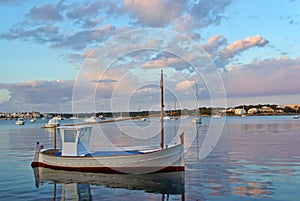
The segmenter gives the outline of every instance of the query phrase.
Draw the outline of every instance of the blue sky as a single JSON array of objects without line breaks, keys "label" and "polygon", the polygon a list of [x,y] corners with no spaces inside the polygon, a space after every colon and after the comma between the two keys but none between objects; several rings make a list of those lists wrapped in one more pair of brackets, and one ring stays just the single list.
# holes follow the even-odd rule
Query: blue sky
[{"label": "blue sky", "polygon": [[[298,78],[300,74],[300,38],[298,33],[300,29],[300,1],[290,0],[255,0],[251,1],[233,0],[204,0],[194,1],[164,0],[74,1],[40,1],[0,0],[0,13],[2,21],[0,27],[1,72],[0,77],[0,111],[29,111],[33,109],[45,112],[56,111],[59,101],[64,112],[77,111],[96,111],[132,109],[141,105],[146,109],[157,108],[158,92],[153,84],[158,81],[160,69],[165,69],[166,83],[170,93],[167,99],[168,104],[173,105],[174,97],[181,101],[179,105],[192,108],[194,104],[193,94],[195,83],[200,82],[199,106],[223,105],[232,106],[242,104],[274,103],[279,104],[299,104],[300,91]],[[207,74],[202,69],[194,70],[190,65],[197,54],[184,53],[187,63],[178,58],[182,56],[161,51],[180,43],[175,38],[180,35],[184,36],[201,46],[213,64],[224,85],[212,86],[214,76]],[[109,61],[110,55],[105,54],[111,50],[104,47],[124,33],[129,43],[110,47],[116,51],[124,51],[125,47],[129,53],[119,58],[109,67],[102,61],[95,62],[93,68],[90,63],[95,58]],[[148,40],[138,38],[141,33],[129,36],[125,34],[134,30],[141,30],[150,28],[160,29],[163,36],[166,30],[175,32],[162,39],[159,35],[151,35]],[[226,101],[214,100],[222,96],[214,89],[223,87]],[[130,48],[134,50],[144,48],[141,52],[130,53]],[[162,49],[154,51],[145,50],[150,47]],[[142,46],[150,41],[154,43],[149,46]],[[161,46],[163,40],[168,46]],[[81,92],[80,97],[77,93],[74,97],[74,92]],[[95,68],[99,63],[103,66]],[[99,49],[107,52],[98,52]],[[90,90],[90,94],[84,93]]]}]

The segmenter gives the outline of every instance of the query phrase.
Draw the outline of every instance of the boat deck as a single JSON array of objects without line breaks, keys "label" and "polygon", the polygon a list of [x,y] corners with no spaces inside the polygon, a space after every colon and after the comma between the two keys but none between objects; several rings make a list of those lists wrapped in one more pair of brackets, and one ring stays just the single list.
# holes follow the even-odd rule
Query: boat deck
[{"label": "boat deck", "polygon": [[[137,150],[132,150],[128,151],[100,151],[96,152],[88,153],[84,155],[83,156],[83,157],[98,156],[108,156],[125,155],[131,155],[144,154],[144,153]],[[56,153],[55,152],[55,156],[61,156],[62,152],[60,151]]]}]

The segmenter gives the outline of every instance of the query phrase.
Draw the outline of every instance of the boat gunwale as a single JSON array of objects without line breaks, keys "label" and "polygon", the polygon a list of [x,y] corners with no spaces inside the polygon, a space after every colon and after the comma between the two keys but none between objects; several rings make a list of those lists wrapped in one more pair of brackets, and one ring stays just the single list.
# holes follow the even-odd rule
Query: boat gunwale
[{"label": "boat gunwale", "polygon": [[[168,151],[172,149],[174,149],[182,145],[183,147],[183,144],[177,144],[175,145],[169,146],[168,148],[151,150],[146,150],[143,152],[139,154],[128,154],[124,155],[120,154],[116,154],[101,156],[95,156],[91,155],[85,156],[56,156],[55,154],[59,151],[61,150],[57,149],[50,149],[40,150],[39,153],[40,154],[51,157],[60,158],[66,158],[81,159],[88,158],[86,159],[95,158],[102,158],[119,157],[141,156],[143,155],[154,154],[161,151]],[[52,151],[57,151],[53,154],[54,153],[44,153],[47,152],[54,152]],[[133,151],[131,150],[124,150],[124,152],[129,151]],[[92,154],[94,152],[92,152],[88,154]]]}]

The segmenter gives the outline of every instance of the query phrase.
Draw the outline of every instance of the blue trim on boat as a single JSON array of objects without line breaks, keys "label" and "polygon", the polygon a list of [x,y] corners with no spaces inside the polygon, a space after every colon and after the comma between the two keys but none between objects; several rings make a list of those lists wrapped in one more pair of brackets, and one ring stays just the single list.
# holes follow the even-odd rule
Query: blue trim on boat
[{"label": "blue trim on boat", "polygon": [[[102,151],[90,153],[85,154],[84,156],[105,156],[122,155],[133,155],[142,154],[144,153],[137,150],[131,150],[129,151]],[[62,156],[62,152],[60,151],[56,153],[55,156]]]},{"label": "blue trim on boat", "polygon": [[130,151],[107,151],[95,152],[86,154],[85,156],[105,156],[120,155],[130,155],[143,154],[143,153],[136,150],[132,150]]}]

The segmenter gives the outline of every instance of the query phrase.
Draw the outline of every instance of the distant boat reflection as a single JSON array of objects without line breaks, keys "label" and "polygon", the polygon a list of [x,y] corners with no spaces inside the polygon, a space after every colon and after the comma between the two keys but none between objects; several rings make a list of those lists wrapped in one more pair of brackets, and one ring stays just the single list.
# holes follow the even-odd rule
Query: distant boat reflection
[{"label": "distant boat reflection", "polygon": [[54,182],[54,191],[53,200],[56,200],[56,184],[62,184],[62,193],[61,200],[84,200],[92,200],[90,185],[103,186],[115,189],[119,188],[131,190],[139,190],[144,191],[148,193],[161,194],[163,200],[170,195],[181,195],[181,200],[184,200],[184,172],[157,173],[147,174],[109,174],[93,173],[69,171],[54,170],[52,169],[40,167],[34,168],[35,185],[38,189],[41,184],[49,182]]}]

